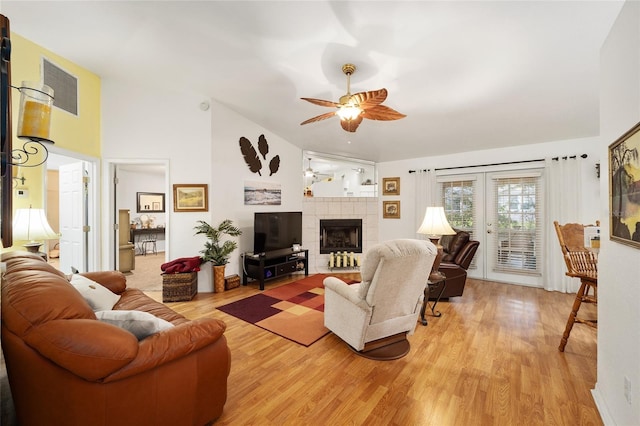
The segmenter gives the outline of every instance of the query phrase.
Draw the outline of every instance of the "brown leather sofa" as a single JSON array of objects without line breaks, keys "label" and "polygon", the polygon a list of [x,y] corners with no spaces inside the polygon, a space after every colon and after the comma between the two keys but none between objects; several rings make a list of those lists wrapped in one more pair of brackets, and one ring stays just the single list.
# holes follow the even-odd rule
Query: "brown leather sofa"
[{"label": "brown leather sofa", "polygon": [[471,240],[469,232],[456,230],[457,234],[449,236],[445,236],[441,237],[440,243],[443,247],[444,255],[438,270],[446,276],[446,286],[441,297],[443,299],[459,296],[462,296],[466,282],[467,271],[479,246],[479,241]]},{"label": "brown leather sofa", "polygon": [[83,296],[69,282],[66,276],[35,255],[24,252],[10,252],[1,256],[7,267],[2,283],[2,346],[17,419],[19,425],[208,425],[221,415],[227,396],[227,380],[230,369],[230,353],[224,335],[225,323],[215,319],[189,320],[136,289],[127,289],[124,275],[116,271],[87,273],[83,275],[121,296],[112,310],[145,311],[172,323],[173,327],[139,340],[127,330],[99,320]]}]

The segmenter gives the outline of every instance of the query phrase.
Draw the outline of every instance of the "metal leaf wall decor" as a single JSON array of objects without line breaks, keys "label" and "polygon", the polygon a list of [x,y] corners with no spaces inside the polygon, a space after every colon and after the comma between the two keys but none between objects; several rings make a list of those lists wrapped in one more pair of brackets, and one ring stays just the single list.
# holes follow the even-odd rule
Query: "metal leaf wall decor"
[{"label": "metal leaf wall decor", "polygon": [[269,151],[269,148],[268,143],[264,135],[260,135],[259,137],[258,146],[260,152],[265,160],[266,160],[266,156]]},{"label": "metal leaf wall decor", "polygon": [[269,164],[270,172],[270,176],[274,174],[278,171],[280,162],[280,158],[279,155],[276,155],[276,156],[272,158]]},{"label": "metal leaf wall decor", "polygon": [[248,166],[251,172],[261,175],[260,171],[262,167],[262,164],[259,158],[255,149],[249,140],[245,137],[241,137],[239,141],[241,151]]},{"label": "metal leaf wall decor", "polygon": [[[262,162],[256,150],[249,139],[241,136],[239,141],[241,152],[251,172],[258,173],[261,177]],[[269,147],[268,142],[263,134],[259,136],[258,145],[258,150],[266,162]],[[270,161],[269,164],[270,176],[274,174],[279,170],[280,160],[279,155],[275,155]]]}]

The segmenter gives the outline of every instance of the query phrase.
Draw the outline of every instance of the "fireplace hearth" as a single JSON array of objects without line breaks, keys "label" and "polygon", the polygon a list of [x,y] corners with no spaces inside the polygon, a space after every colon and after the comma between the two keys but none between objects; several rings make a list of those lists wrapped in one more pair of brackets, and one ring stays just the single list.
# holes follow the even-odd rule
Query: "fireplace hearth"
[{"label": "fireplace hearth", "polygon": [[342,251],[358,253],[362,253],[362,219],[320,219],[320,254]]}]

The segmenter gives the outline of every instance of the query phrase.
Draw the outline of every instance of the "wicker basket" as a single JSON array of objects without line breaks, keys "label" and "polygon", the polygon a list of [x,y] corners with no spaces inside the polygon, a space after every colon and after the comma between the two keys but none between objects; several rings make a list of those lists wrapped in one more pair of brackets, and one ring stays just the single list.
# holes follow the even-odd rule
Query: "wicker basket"
[{"label": "wicker basket", "polygon": [[163,302],[190,301],[197,293],[197,272],[189,272],[187,273],[163,274]]},{"label": "wicker basket", "polygon": [[240,286],[240,277],[236,274],[228,276],[225,277],[225,290],[229,290]]}]

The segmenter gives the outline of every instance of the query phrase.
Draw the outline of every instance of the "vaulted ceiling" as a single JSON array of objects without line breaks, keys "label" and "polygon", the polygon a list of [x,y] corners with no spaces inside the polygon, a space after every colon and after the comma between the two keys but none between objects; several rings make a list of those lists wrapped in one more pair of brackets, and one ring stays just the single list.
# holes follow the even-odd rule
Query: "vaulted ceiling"
[{"label": "vaulted ceiling", "polygon": [[[599,135],[599,51],[622,5],[621,1],[161,1],[28,1],[2,0],[0,11],[11,20],[12,31],[100,75],[104,79],[128,79],[144,85],[199,94],[217,101],[303,149],[338,154],[374,161],[386,161]],[[340,67],[349,62],[358,68],[351,78],[351,93],[386,88],[390,94],[384,104],[408,116],[396,121],[364,120],[355,134],[343,131],[337,117],[301,126],[303,120],[332,110],[300,100],[307,97],[337,101],[346,91],[346,78]]]}]

